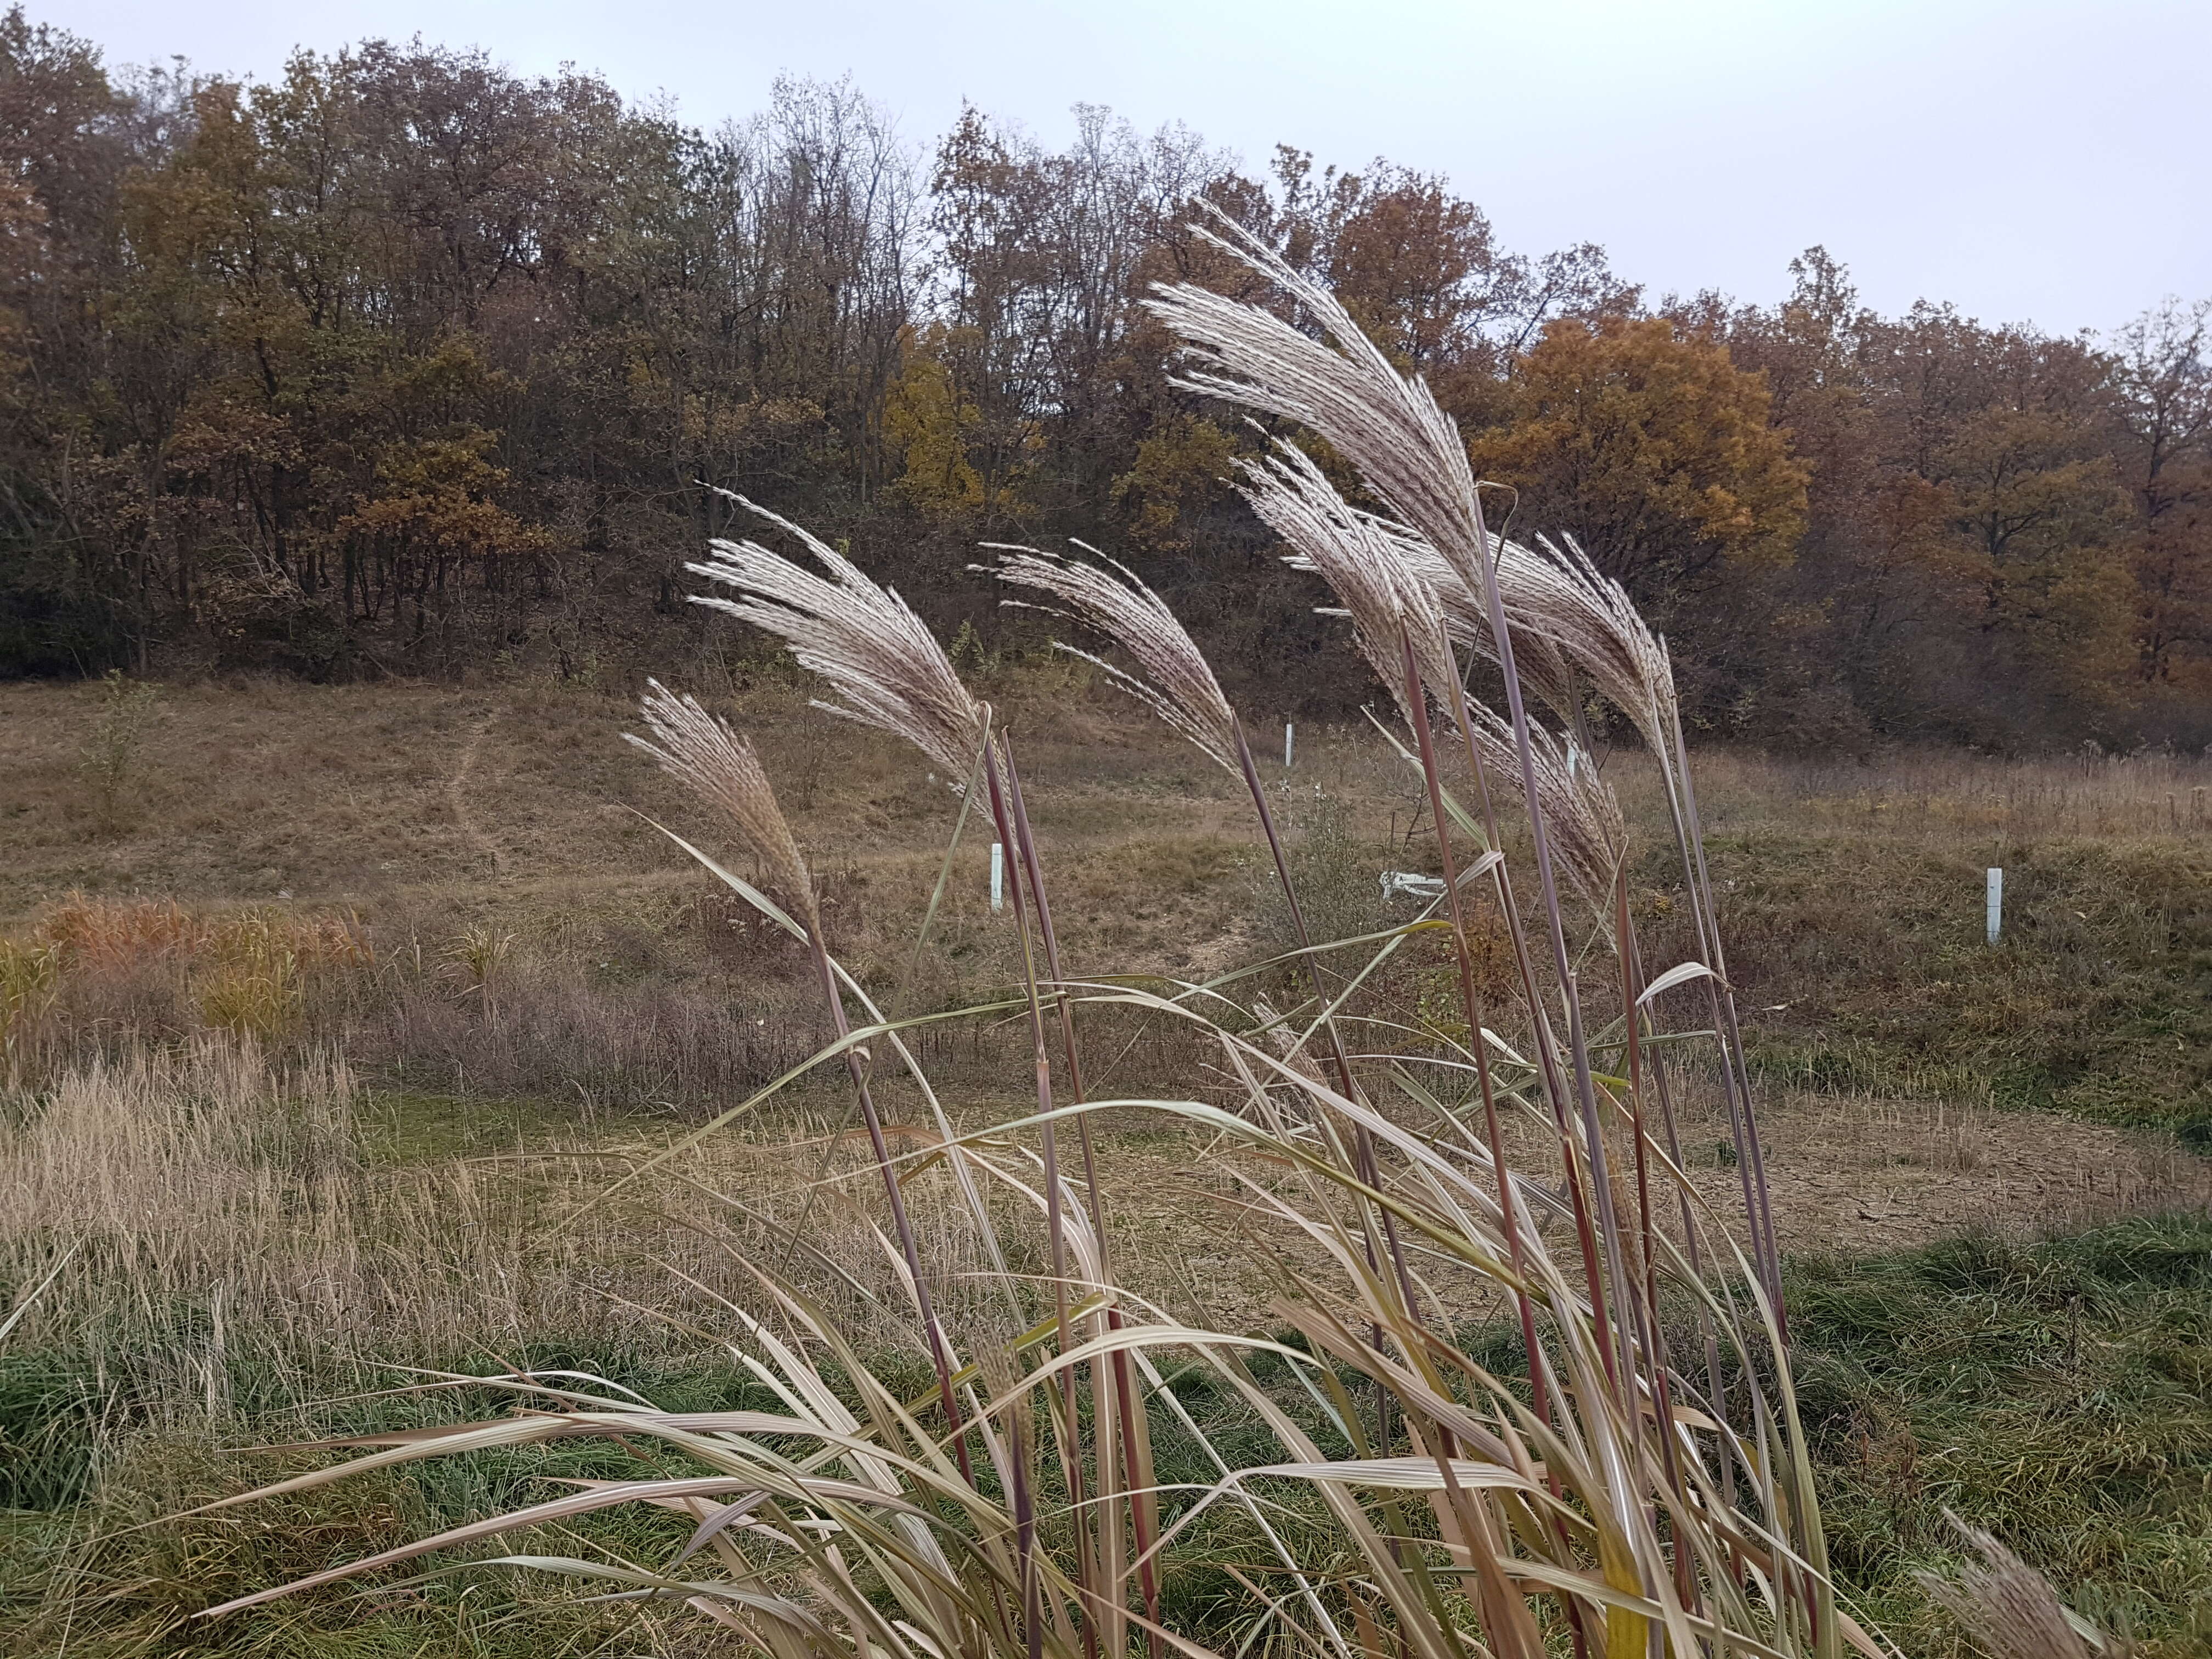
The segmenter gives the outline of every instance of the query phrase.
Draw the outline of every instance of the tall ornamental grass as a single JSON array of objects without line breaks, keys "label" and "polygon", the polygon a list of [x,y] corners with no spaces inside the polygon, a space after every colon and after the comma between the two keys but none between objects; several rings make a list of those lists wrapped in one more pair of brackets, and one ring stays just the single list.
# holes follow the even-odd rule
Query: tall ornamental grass
[{"label": "tall ornamental grass", "polygon": [[[1351,940],[1313,938],[1243,720],[1172,611],[1127,570],[1091,552],[994,548],[1013,600],[1055,611],[1094,636],[1079,649],[1247,788],[1294,926],[1293,956],[1191,985],[1080,974],[1063,961],[1014,738],[902,601],[807,532],[754,508],[803,558],[750,541],[714,544],[699,599],[776,637],[823,684],[827,712],[905,737],[960,790],[955,843],[979,813],[1003,847],[1024,972],[1011,1000],[943,1014],[880,1006],[831,954],[814,907],[814,880],[751,747],[692,699],[653,686],[637,744],[694,791],[715,835],[749,850],[755,884],[669,830],[710,874],[808,950],[834,1041],[805,1066],[842,1068],[881,1180],[877,1241],[908,1301],[914,1356],[866,1348],[763,1259],[752,1296],[726,1306],[731,1352],[763,1389],[761,1409],[678,1413],[574,1376],[488,1379],[515,1394],[510,1416],[350,1443],[366,1455],[232,1500],[234,1504],[422,1459],[574,1437],[619,1437],[641,1457],[636,1479],[598,1482],[211,1610],[210,1616],[331,1579],[617,1504],[658,1504],[690,1523],[683,1547],[650,1565],[524,1554],[501,1560],[582,1579],[605,1596],[678,1600],[776,1656],[1075,1656],[1252,1648],[1337,1656],[1821,1655],[1887,1650],[1839,1604],[1796,1407],[1764,1160],[1667,653],[1621,593],[1573,544],[1521,546],[1494,533],[1458,434],[1419,382],[1397,374],[1328,295],[1224,225],[1212,238],[1280,289],[1275,311],[1185,286],[1158,289],[1152,309],[1187,345],[1183,385],[1266,416],[1279,434],[1239,484],[1296,562],[1320,574],[1395,712],[1384,731],[1419,780],[1443,866],[1443,892],[1413,921]],[[1118,1288],[1106,1207],[1115,1175],[1092,1133],[1106,1110],[1182,1125],[1220,1162],[1258,1231],[1303,1241],[1268,1334],[1185,1324]],[[1656,757],[1692,917],[1688,960],[1648,961],[1633,927],[1622,815],[1585,736],[1596,699],[1613,707]],[[1035,1105],[983,1134],[960,1133],[914,1053],[913,1033],[945,1018],[1018,1020],[1028,1034]],[[1419,935],[1449,942],[1467,1036],[1425,1055],[1371,1053],[1352,993]],[[1212,1099],[1098,1097],[1086,1085],[1086,1024],[1126,1010],[1192,1033]],[[1685,1174],[1672,1111],[1679,1071],[1700,1048],[1724,1085],[1740,1188],[1733,1215],[1709,1212]],[[1190,1615],[1163,1584],[1232,1517],[1234,1614]],[[907,1201],[918,1171],[943,1166],[980,1249],[932,1237]],[[895,1147],[877,1100],[885,1079],[920,1093],[935,1136]],[[1500,922],[1511,950],[1510,995],[1486,1003],[1469,941]],[[1194,1377],[1245,1419],[1233,1435],[1185,1403]],[[1354,501],[1300,445],[1310,434],[1358,475]],[[1001,1234],[1009,1194],[1034,1218],[1034,1241]],[[1512,1119],[1538,1126],[1538,1155],[1506,1157]],[[1169,1433],[1200,1452],[1165,1474],[1153,1443]],[[1502,708],[1469,694],[1478,660],[1495,672]],[[1302,1000],[1270,1007],[1287,969]]]}]

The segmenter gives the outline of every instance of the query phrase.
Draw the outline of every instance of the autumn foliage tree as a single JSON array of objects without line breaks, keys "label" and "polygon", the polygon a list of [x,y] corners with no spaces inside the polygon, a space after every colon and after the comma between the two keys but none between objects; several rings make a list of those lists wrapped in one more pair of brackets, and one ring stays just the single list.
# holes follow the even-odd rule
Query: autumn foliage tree
[{"label": "autumn foliage tree", "polygon": [[325,677],[621,669],[672,614],[715,641],[678,602],[681,562],[733,524],[732,489],[823,526],[945,624],[1021,635],[966,571],[977,538],[1078,536],[1129,555],[1262,701],[1297,708],[1343,638],[1229,483],[1270,436],[1177,389],[1171,347],[1139,304],[1154,282],[1194,282],[1279,308],[1286,303],[1201,234],[1220,215],[1332,290],[1386,355],[1430,383],[1485,476],[1514,489],[1516,530],[1572,534],[1666,623],[1698,728],[1768,742],[1853,744],[1931,735],[1994,744],[2212,738],[2212,394],[2205,305],[2166,304],[2107,342],[1983,325],[1935,303],[1887,319],[1861,307],[1839,263],[1809,249],[1783,303],[1746,307],[1711,294],[1653,305],[1588,243],[1534,256],[1504,246],[1482,210],[1440,176],[1381,160],[1343,169],[1285,144],[1252,170],[1180,125],[1147,133],[1088,106],[1057,148],[972,106],[933,142],[907,137],[853,85],[781,78],[758,113],[705,132],[582,71],[518,76],[484,53],[370,40],[330,55],[301,52],[267,81],[109,70],[94,45],[14,9],[0,18],[0,673],[253,668]]},{"label": "autumn foliage tree", "polygon": [[2171,300],[2132,324],[2118,336],[2113,377],[2115,420],[2122,434],[2115,459],[2120,480],[2133,494],[2140,526],[2132,541],[2137,670],[2148,693],[2168,703],[2212,696],[2212,363],[2206,349],[2212,325],[2212,299],[2186,306]]},{"label": "autumn foliage tree", "polygon": [[1683,600],[1710,591],[1714,576],[1787,564],[1806,520],[1807,471],[1791,454],[1789,434],[1771,423],[1768,392],[1759,374],[1737,368],[1721,342],[1686,334],[1667,319],[1606,317],[1593,324],[1568,319],[1550,325],[1534,347],[1513,363],[1501,401],[1505,420],[1472,436],[1469,449],[1479,475],[1514,487],[1529,504],[1522,521],[1580,538],[1602,568],[1647,605]]}]

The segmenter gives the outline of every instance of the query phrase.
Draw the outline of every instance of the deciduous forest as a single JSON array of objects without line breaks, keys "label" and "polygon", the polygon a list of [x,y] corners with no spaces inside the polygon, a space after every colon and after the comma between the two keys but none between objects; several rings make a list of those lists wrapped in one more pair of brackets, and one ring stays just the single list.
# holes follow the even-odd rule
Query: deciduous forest
[{"label": "deciduous forest", "polygon": [[1706,735],[1835,750],[1926,738],[2008,750],[2212,740],[2212,301],[2170,301],[2106,337],[1978,321],[1933,297],[1893,318],[1859,304],[1841,258],[1808,248],[1778,305],[1648,293],[1591,244],[1540,253],[1503,247],[1479,204],[1419,167],[1278,150],[1255,165],[1176,125],[1146,134],[1094,107],[1060,151],[972,106],[942,136],[903,133],[854,85],[786,79],[765,110],[709,132],[581,70],[530,79],[480,52],[380,41],[295,59],[271,82],[108,66],[96,46],[15,9],[0,36],[0,675],[274,673],[317,678],[624,675],[681,615],[702,652],[736,648],[682,603],[684,562],[732,525],[732,489],[820,528],[978,655],[1038,649],[1047,634],[968,571],[976,542],[1084,539],[1124,557],[1175,603],[1245,697],[1291,712],[1310,708],[1343,633],[1227,482],[1266,434],[1176,386],[1171,343],[1138,306],[1154,282],[1194,281],[1261,300],[1250,272],[1191,231],[1213,210],[1327,285],[1401,367],[1423,374],[1467,437],[1479,474],[1516,490],[1511,534],[1574,536],[1668,635],[1691,720]]}]

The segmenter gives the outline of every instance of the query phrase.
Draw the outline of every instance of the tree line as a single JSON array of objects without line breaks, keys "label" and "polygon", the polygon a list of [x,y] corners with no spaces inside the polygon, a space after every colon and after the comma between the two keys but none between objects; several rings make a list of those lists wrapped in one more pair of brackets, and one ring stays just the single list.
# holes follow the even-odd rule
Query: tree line
[{"label": "tree line", "polygon": [[1083,538],[1124,556],[1170,596],[1249,695],[1304,709],[1316,657],[1343,647],[1230,482],[1271,437],[1177,391],[1169,345],[1137,303],[1156,281],[1192,281],[1259,298],[1253,276],[1190,228],[1218,212],[1334,288],[1364,328],[1459,421],[1480,475],[1514,488],[1513,533],[1571,534],[1665,629],[1701,731],[1804,744],[1934,737],[1993,745],[2212,740],[2212,303],[2166,302],[2108,339],[1984,325],[1937,302],[1887,318],[1858,303],[1842,264],[1811,248],[1778,305],[1646,295],[1589,244],[1534,258],[1501,247],[1485,214],[1441,177],[1382,161],[1346,171],[1285,146],[1254,170],[1179,125],[1147,135],[1092,106],[1060,150],[972,107],[933,143],[911,143],[850,83],[782,79],[763,112],[706,132],[580,71],[520,77],[484,53],[379,41],[294,58],[270,81],[107,68],[96,47],[16,8],[0,34],[0,675],[248,670],[331,678],[530,670],[588,678],[661,653],[700,544],[737,526],[726,489],[809,522],[983,651],[1042,638],[967,572],[976,541]]}]

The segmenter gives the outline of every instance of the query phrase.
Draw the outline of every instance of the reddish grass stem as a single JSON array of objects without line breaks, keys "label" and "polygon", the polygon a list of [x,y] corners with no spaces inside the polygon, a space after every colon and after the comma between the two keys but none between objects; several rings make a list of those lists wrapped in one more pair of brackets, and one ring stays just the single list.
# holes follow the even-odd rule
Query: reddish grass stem
[{"label": "reddish grass stem", "polygon": [[[1348,1102],[1358,1099],[1350,1060],[1330,1009],[1330,1000],[1291,872],[1285,848],[1257,770],[1241,720],[1231,713],[1232,730],[1239,763],[1269,848],[1323,1026],[1340,1092]],[[1409,1320],[1415,1308],[1409,1270],[1390,1213],[1382,1207],[1379,1218],[1385,1254],[1389,1255]],[[1373,1191],[1382,1191],[1381,1176],[1371,1133],[1364,1125],[1354,1123],[1354,1171]],[[1363,1242],[1370,1271],[1380,1271],[1374,1241],[1375,1220],[1363,1212]],[[1378,1389],[1378,1438],[1387,1447],[1390,1438],[1387,1394]],[[1380,1326],[1374,1330],[1377,1347],[1381,1345]]]},{"label": "reddish grass stem", "polygon": [[[1129,1358],[1118,1351],[1109,1359],[1121,1431],[1121,1452],[1130,1501],[1133,1540],[1138,1554],[1140,1592],[1146,1607],[1148,1648],[1156,1659],[1160,1653],[1158,1588],[1152,1552],[1151,1477],[1141,1466]],[[1036,842],[1028,818],[1010,740],[1001,739],[1009,795],[1021,858],[1036,903],[1048,975],[1054,984],[1073,1093],[1079,1104],[1086,1099],[1073,1013],[1050,913]],[[1101,1282],[1110,1283],[1103,1212],[1088,1115],[1076,1120]],[[1105,1316],[1109,1330],[1124,1328],[1120,1308],[1109,1301]],[[1092,1365],[1094,1395],[1098,1387],[1099,1366]]]},{"label": "reddish grass stem", "polygon": [[[1589,1058],[1577,981],[1565,941],[1563,912],[1557,889],[1548,827],[1538,789],[1529,722],[1478,489],[1468,497],[1477,562],[1483,576],[1483,596],[1504,683],[1540,890],[1543,913],[1554,972],[1567,1017],[1567,1049],[1587,1146],[1593,1198],[1605,1246],[1605,1270],[1613,1282],[1614,1303],[1621,1306],[1627,1300],[1620,1235],[1608,1174],[1602,1130]],[[1618,1387],[1622,1377],[1609,1345],[1605,1364]],[[1600,1316],[1600,1328],[1616,1332],[1616,1325]],[[1625,1345],[1625,1325],[1616,1334]]]},{"label": "reddish grass stem", "polygon": [[[1068,1304],[1065,1227],[1058,1165],[1051,1072],[1024,896],[1024,884],[1018,856],[1006,884],[1023,956],[1044,1173],[1046,1218],[1059,1351],[1067,1352],[1073,1346]],[[1054,1439],[1073,1513],[1082,1514],[1085,1487],[1079,1449],[1080,1416],[1078,1380],[1072,1369],[1062,1372],[1059,1388],[1062,1419]],[[1020,848],[999,763],[1004,753],[1002,737],[993,737],[983,769],[996,833],[1001,844],[1013,850]],[[1078,1579],[1091,1592],[1099,1568],[1086,1537],[1078,1538]],[[1084,1625],[1085,1652],[1097,1659],[1097,1633],[1088,1619]]]},{"label": "reddish grass stem", "polygon": [[[1484,1029],[1455,858],[1452,848],[1439,768],[1428,722],[1425,717],[1415,720],[1415,732],[1446,888],[1462,998],[1469,1029],[1469,1046],[1474,1056],[1485,1123],[1496,1177],[1502,1220],[1516,1279],[1515,1300],[1531,1379],[1534,1409],[1539,1417],[1549,1417],[1532,1305],[1525,1289],[1524,1252]],[[1408,706],[1425,716],[1428,703],[1410,636],[1401,628]]]},{"label": "reddish grass stem", "polygon": [[[963,1478],[972,1485],[973,1475],[965,1443],[965,1430],[952,1382],[949,1350],[921,1266],[917,1243],[869,1082],[869,1066],[864,1048],[854,1047],[846,1050],[848,1067],[857,1091],[866,1128],[884,1186],[902,1253],[913,1284],[947,1423],[947,1434]],[[847,1039],[851,1030],[819,926],[807,930],[816,968],[838,1040]]]}]

